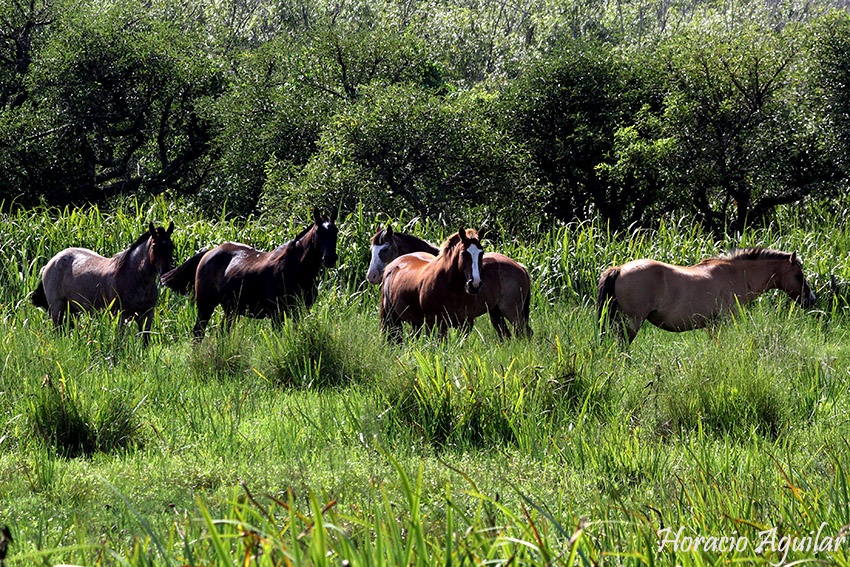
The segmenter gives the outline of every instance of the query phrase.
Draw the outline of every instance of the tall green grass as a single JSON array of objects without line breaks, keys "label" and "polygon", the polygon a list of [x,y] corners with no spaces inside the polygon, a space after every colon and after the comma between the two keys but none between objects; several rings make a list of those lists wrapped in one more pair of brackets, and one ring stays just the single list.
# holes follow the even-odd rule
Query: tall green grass
[{"label": "tall green grass", "polygon": [[[312,309],[279,324],[242,319],[224,333],[217,315],[205,341],[193,346],[190,336],[195,314],[191,299],[162,291],[149,348],[108,313],[82,317],[72,332],[61,333],[26,299],[48,258],[66,246],[86,246],[109,256],[123,249],[150,223],[174,222],[178,262],[203,247],[234,239],[268,250],[293,236],[310,221],[309,211],[298,211],[291,219],[204,220],[177,203],[125,201],[111,209],[4,211],[0,262],[0,522],[10,525],[14,538],[7,565],[287,565],[542,564],[708,565],[779,562],[778,550],[678,550],[660,540],[658,530],[670,527],[691,535],[736,535],[753,541],[775,527],[777,536],[838,535],[850,522],[848,502],[848,331],[846,283],[850,278],[850,236],[834,211],[815,207],[806,215],[787,212],[768,227],[732,238],[707,235],[685,220],[660,223],[657,230],[613,234],[597,223],[539,227],[522,236],[495,229],[485,245],[524,262],[534,281],[531,317],[534,337],[500,343],[485,317],[466,336],[452,332],[444,342],[425,335],[391,346],[380,336],[377,319],[378,289],[365,283],[369,236],[389,220],[357,211],[340,219],[339,266],[323,273],[319,301]],[[764,246],[798,251],[820,301],[809,313],[774,292],[707,330],[672,335],[646,325],[629,349],[599,337],[594,306],[596,278],[604,267],[640,256],[687,264],[738,246]],[[411,217],[391,220],[394,226],[437,242],[455,228]],[[847,545],[835,552],[794,551],[786,559],[848,564]]]}]

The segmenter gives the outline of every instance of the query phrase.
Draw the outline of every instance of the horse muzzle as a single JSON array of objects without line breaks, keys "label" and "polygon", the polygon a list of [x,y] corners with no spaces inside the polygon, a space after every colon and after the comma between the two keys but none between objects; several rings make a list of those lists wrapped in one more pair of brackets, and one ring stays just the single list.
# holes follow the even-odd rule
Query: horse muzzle
[{"label": "horse muzzle", "polygon": [[465,289],[466,293],[473,295],[477,295],[480,290],[480,283],[477,284],[471,279],[466,282]]},{"label": "horse muzzle", "polygon": [[322,258],[323,265],[327,268],[334,268],[339,257],[335,254],[326,254]]},{"label": "horse muzzle", "polygon": [[806,309],[810,308],[814,306],[816,301],[816,295],[811,291],[807,294],[801,294],[798,300],[801,306]]}]

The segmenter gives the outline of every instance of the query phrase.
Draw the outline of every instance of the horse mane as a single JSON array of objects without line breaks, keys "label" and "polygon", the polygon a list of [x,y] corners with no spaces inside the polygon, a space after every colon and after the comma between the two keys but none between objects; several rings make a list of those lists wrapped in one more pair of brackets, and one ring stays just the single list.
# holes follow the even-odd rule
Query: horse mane
[{"label": "horse mane", "polygon": [[[736,249],[716,259],[710,259],[704,260],[699,263],[708,262],[714,260],[726,260],[730,261],[743,260],[778,260],[789,261],[793,255],[786,252],[759,247],[748,248]],[[798,264],[802,264],[801,259],[797,258],[795,260]]]},{"label": "horse mane", "polygon": [[[439,250],[439,255],[445,255],[451,252],[452,249],[461,243],[461,238],[458,232],[454,232],[441,246]],[[478,238],[478,233],[473,229],[467,229],[466,234],[467,238]]]},{"label": "horse mane", "polygon": [[124,266],[127,260],[136,248],[146,242],[150,236],[150,231],[146,231],[138,237],[128,248],[116,254],[113,258],[115,263],[116,271],[120,271]]},{"label": "horse mane", "polygon": [[302,230],[297,236],[274,249],[274,251],[286,252],[291,247],[301,239],[312,229],[314,225],[310,225]]},{"label": "horse mane", "polygon": [[295,238],[290,241],[290,243],[293,243],[300,240],[301,239],[312,229],[315,224],[311,224],[301,231]]}]

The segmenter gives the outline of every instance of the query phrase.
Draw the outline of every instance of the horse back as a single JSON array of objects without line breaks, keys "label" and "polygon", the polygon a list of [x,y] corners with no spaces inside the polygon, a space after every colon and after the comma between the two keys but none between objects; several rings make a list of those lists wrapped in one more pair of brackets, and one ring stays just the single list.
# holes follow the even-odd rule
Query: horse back
[{"label": "horse back", "polygon": [[81,248],[68,248],[55,255],[47,264],[42,273],[42,282],[46,299],[49,304],[65,301],[93,308],[103,307],[117,296],[114,262],[112,258],[106,258],[89,249]]},{"label": "horse back", "polygon": [[227,312],[248,312],[250,316],[261,317],[268,316],[279,310],[279,302],[292,283],[283,270],[284,264],[282,255],[286,249],[279,248],[270,252],[260,251],[244,244],[228,242],[216,247],[203,256],[197,268],[195,285],[196,301],[200,308],[210,309],[219,304],[223,304]]}]

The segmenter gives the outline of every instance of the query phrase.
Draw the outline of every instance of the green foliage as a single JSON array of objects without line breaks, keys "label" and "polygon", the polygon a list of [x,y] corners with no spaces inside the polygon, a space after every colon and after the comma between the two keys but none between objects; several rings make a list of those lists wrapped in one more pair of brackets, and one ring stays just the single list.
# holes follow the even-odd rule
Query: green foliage
[{"label": "green foliage", "polygon": [[216,93],[215,68],[194,57],[199,39],[157,10],[140,15],[134,3],[114,3],[104,7],[91,4],[63,12],[51,26],[51,33],[38,53],[26,78],[28,96],[24,105],[6,111],[7,134],[17,134],[14,145],[6,147],[4,166],[8,183],[1,194],[16,198],[20,204],[33,204],[40,197],[53,204],[94,201],[120,193],[131,194],[139,191],[158,193],[169,188],[194,189],[202,181],[208,133],[198,110],[202,98]]},{"label": "green foliage", "polygon": [[796,95],[796,67],[803,63],[802,37],[798,26],[789,25],[776,29],[765,24],[738,25],[730,28],[724,18],[710,15],[691,30],[673,39],[662,52],[670,63],[672,87],[665,97],[665,133],[676,141],[677,154],[669,176],[675,188],[670,192],[686,196],[699,219],[714,230],[723,229],[726,222],[732,230],[742,231],[749,221],[758,225],[780,204],[796,202],[807,195],[817,173],[810,162],[819,158],[809,149],[818,143],[806,124],[810,121],[810,107]]},{"label": "green foliage", "polygon": [[[844,11],[836,11],[826,15],[815,23],[812,29],[813,41],[813,54],[810,81],[808,85],[817,96],[812,97],[820,106],[818,115],[824,121],[819,125],[826,137],[826,151],[833,166],[833,176],[840,171],[846,176],[847,149],[850,144],[850,124],[847,119],[850,114],[850,100],[848,96],[846,86],[850,69],[848,65],[848,57],[850,53],[850,43],[846,32],[850,23],[850,16]],[[828,172],[829,164],[823,164]]]},{"label": "green foliage", "polygon": [[767,224],[780,206],[809,199],[825,200],[845,193],[848,177],[844,66],[846,13],[827,2],[680,2],[649,5],[644,2],[591,3],[578,0],[516,4],[480,1],[345,2],[154,1],[81,4],[62,2],[8,2],[0,7],[0,198],[19,206],[102,203],[116,195],[186,194],[212,218],[332,203],[351,211],[362,202],[370,214],[408,210],[451,219],[474,209],[494,223],[515,227],[540,212],[565,223],[601,216],[615,231],[690,214],[716,233]]},{"label": "green foliage", "polygon": [[[692,564],[777,560],[776,551],[679,552],[659,544],[659,526],[684,527],[690,534],[740,534],[756,542],[764,529],[803,537],[821,528],[833,536],[846,524],[847,446],[847,302],[839,284],[850,280],[849,231],[836,227],[842,212],[823,208],[785,211],[772,226],[719,242],[691,222],[660,222],[654,231],[611,232],[598,222],[549,227],[516,235],[504,230],[484,245],[522,260],[534,276],[531,321],[535,337],[501,343],[483,317],[468,337],[452,333],[445,343],[421,336],[394,348],[378,334],[376,288],[363,285],[367,240],[377,223],[363,209],[340,219],[340,264],[323,275],[319,301],[310,311],[279,325],[239,318],[228,334],[216,328],[197,346],[190,339],[195,312],[189,300],[163,292],[149,348],[109,315],[84,317],[70,333],[56,333],[44,313],[24,300],[49,255],[73,243],[115,253],[151,219],[174,220],[179,259],[223,239],[246,240],[266,249],[303,228],[307,214],[209,222],[186,208],[159,199],[149,203],[123,201],[112,209],[5,211],[2,220],[0,319],[0,473],[5,489],[0,514],[14,533],[8,564],[41,562],[95,564],[104,556],[129,565],[227,564],[247,561],[259,564],[387,564],[515,562],[571,564],[581,556],[589,562],[628,557],[632,564]],[[819,311],[808,313],[772,293],[706,331],[672,334],[647,326],[629,350],[598,339],[593,300],[595,279],[605,265],[643,256],[686,264],[735,246],[763,245],[798,251],[819,298]],[[379,217],[436,242],[453,229],[437,221]],[[845,551],[827,555],[794,551],[792,560],[821,559],[847,564]]]},{"label": "green foliage", "polygon": [[545,202],[541,194],[535,198],[524,151],[487,119],[492,98],[483,92],[443,97],[413,85],[382,85],[364,90],[362,98],[335,117],[320,139],[317,152],[296,178],[287,178],[285,164],[276,164],[271,171],[266,200],[268,210],[285,210],[313,203],[329,206],[338,205],[343,211],[353,211],[361,204],[368,203],[371,211],[380,210],[394,216],[404,210],[412,210],[423,216],[442,218],[455,223],[473,209],[480,216],[492,216],[508,223],[526,219]]}]

